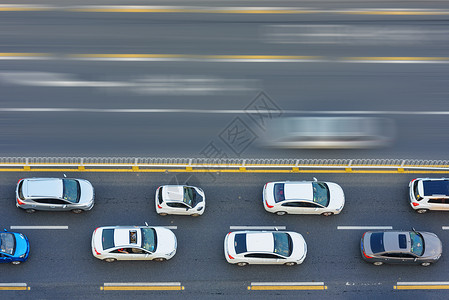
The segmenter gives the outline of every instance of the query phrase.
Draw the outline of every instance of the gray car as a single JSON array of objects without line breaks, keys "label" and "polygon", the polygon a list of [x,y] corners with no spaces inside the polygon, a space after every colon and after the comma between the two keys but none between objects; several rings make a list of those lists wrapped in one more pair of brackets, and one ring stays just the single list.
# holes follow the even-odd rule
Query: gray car
[{"label": "gray car", "polygon": [[364,260],[375,265],[381,265],[385,263],[397,264],[420,264],[423,266],[427,266],[438,261],[442,253],[442,243],[435,233],[423,232],[414,231],[389,231],[365,232],[361,239],[361,253]]},{"label": "gray car", "polygon": [[88,181],[83,179],[63,178],[27,178],[19,180],[16,189],[16,206],[25,210],[29,213],[33,213],[37,210],[58,211],[71,211],[75,213],[80,213],[91,209],[94,205],[94,190],[92,184]]}]

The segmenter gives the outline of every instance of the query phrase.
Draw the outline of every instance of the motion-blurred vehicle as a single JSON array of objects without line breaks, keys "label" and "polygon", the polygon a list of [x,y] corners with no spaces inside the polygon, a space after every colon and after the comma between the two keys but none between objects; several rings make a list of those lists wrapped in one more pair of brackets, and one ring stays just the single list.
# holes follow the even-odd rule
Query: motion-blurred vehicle
[{"label": "motion-blurred vehicle", "polygon": [[203,190],[197,187],[182,185],[165,185],[160,187],[156,190],[155,201],[156,212],[160,215],[164,216],[169,214],[178,215],[185,215],[198,216],[203,214],[205,209],[205,195]]},{"label": "motion-blurred vehicle", "polygon": [[93,232],[91,245],[93,256],[101,260],[108,262],[113,262],[119,260],[147,260],[164,261],[170,259],[175,255],[177,247],[177,240],[175,235],[171,230],[164,227],[136,226],[107,226],[105,227],[99,227]]},{"label": "motion-blurred vehicle", "polygon": [[445,178],[417,178],[410,181],[409,186],[410,205],[416,212],[420,213],[424,213],[430,210],[434,210],[445,211],[449,210],[449,179]]},{"label": "motion-blurred vehicle", "polygon": [[377,266],[387,263],[396,264],[420,264],[423,266],[428,266],[437,261],[441,257],[442,251],[442,243],[435,233],[423,232],[414,231],[389,231],[365,232],[361,239],[361,250],[362,258],[368,262],[372,263]]},{"label": "motion-blurred vehicle", "polygon": [[280,215],[289,214],[318,214],[328,216],[335,214],[339,214],[343,209],[345,202],[345,198],[343,190],[338,184],[329,182],[321,182],[316,180],[314,181],[288,181],[270,182],[266,183],[263,189],[263,204],[266,211]]},{"label": "motion-blurred vehicle", "polygon": [[4,232],[0,232],[0,263],[6,263],[19,264],[26,261],[28,257],[30,248],[29,242],[27,237],[20,233],[8,232],[5,228]]},{"label": "motion-blurred vehicle", "polygon": [[393,141],[395,133],[395,128],[393,120],[385,118],[371,117],[287,117],[285,118],[276,118],[271,120],[267,123],[265,136],[262,139],[262,144],[267,147],[282,148],[315,149],[336,149],[369,148],[387,146]]},{"label": "motion-blurred vehicle", "polygon": [[58,211],[71,211],[75,213],[80,213],[91,209],[94,205],[94,189],[89,181],[82,179],[56,178],[26,178],[19,180],[16,189],[16,206],[25,210],[29,213],[33,213],[37,210]]},{"label": "motion-blurred vehicle", "polygon": [[305,241],[301,234],[295,232],[269,231],[237,231],[228,233],[224,241],[224,254],[227,261],[232,264],[236,264],[239,266],[244,266],[250,264],[283,264],[289,266],[300,264],[304,261],[307,253],[307,246]]}]

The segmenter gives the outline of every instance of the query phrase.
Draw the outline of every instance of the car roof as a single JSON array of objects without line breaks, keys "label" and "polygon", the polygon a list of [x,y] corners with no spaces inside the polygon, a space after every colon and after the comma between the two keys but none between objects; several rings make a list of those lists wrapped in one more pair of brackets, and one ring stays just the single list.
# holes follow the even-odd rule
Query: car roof
[{"label": "car roof", "polygon": [[284,186],[284,190],[285,200],[303,199],[313,201],[313,190],[312,183],[310,182],[286,182]]},{"label": "car roof", "polygon": [[250,252],[273,252],[274,250],[274,238],[272,233],[270,232],[258,232],[256,233],[247,233],[246,236],[246,241],[247,251]]},{"label": "car roof", "polygon": [[373,253],[392,252],[410,253],[411,249],[410,250],[411,245],[410,234],[406,231],[387,231],[385,232],[375,232],[371,233],[370,242],[370,247]]},{"label": "car roof", "polygon": [[437,179],[439,180],[424,180],[422,181],[424,192],[424,196],[441,195],[449,195],[449,180],[443,180]]},{"label": "car roof", "polygon": [[141,232],[140,228],[115,228],[114,231],[114,244],[116,247],[121,246],[140,247],[141,243]]},{"label": "car roof", "polygon": [[178,201],[183,202],[184,196],[184,186],[178,185],[179,186],[169,185],[163,189],[163,198],[166,202],[167,200],[172,201]]},{"label": "car roof", "polygon": [[35,178],[31,179],[27,179],[23,187],[23,193],[25,197],[30,198],[41,197],[45,197],[62,198],[63,191],[63,187],[62,180],[57,178]]}]

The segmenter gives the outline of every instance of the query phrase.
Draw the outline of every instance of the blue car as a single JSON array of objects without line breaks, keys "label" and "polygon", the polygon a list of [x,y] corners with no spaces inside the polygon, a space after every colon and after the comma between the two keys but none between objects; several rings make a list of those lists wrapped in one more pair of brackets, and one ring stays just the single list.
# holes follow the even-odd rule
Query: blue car
[{"label": "blue car", "polygon": [[20,233],[7,232],[5,228],[4,232],[0,232],[0,263],[6,263],[19,264],[27,260],[29,253],[29,242],[27,237]]}]

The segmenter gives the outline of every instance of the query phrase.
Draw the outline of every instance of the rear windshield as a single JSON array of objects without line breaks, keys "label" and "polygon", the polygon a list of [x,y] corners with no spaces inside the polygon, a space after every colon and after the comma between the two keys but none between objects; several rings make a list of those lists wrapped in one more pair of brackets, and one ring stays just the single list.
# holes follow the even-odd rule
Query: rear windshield
[{"label": "rear windshield", "polygon": [[236,234],[235,236],[234,243],[234,247],[237,254],[247,252],[246,238],[246,234],[242,234]]},{"label": "rear windshield", "polygon": [[114,229],[105,229],[103,230],[102,241],[102,246],[104,250],[114,247]]},{"label": "rear windshield", "polygon": [[370,238],[370,242],[371,250],[373,253],[380,253],[385,251],[383,241],[384,243],[383,236],[384,238],[384,233],[382,232],[378,232],[380,233],[372,233]]},{"label": "rear windshield", "polygon": [[313,201],[323,206],[327,207],[329,202],[329,190],[327,184],[323,182],[312,182],[313,190]]},{"label": "rear windshield", "polygon": [[435,181],[423,181],[424,193],[425,196],[440,195],[449,195],[449,181],[447,180],[439,180]]},{"label": "rear windshield", "polygon": [[292,251],[292,241],[290,235],[286,233],[279,232],[275,232],[273,233],[274,241],[274,253],[281,255],[285,257],[289,257],[291,255]]},{"label": "rear windshield", "polygon": [[25,199],[23,195],[23,184],[24,180],[22,180],[19,184],[18,190],[19,198],[23,200]]},{"label": "rear windshield", "polygon": [[10,255],[12,255],[14,254],[15,244],[15,238],[13,234],[4,232],[5,233],[0,233],[0,242],[1,242],[0,246],[0,250],[2,253],[6,253]]},{"label": "rear windshield", "polygon": [[415,180],[413,184],[413,192],[416,200],[419,201],[423,199],[419,194],[418,189],[418,182],[420,181],[416,180]]},{"label": "rear windshield", "polygon": [[274,198],[276,203],[280,202],[284,200],[285,200],[284,185],[285,187],[284,183],[278,183],[274,184]]},{"label": "rear windshield", "polygon": [[63,199],[64,199],[73,203],[75,203],[79,202],[80,194],[80,186],[77,180],[71,179],[63,179]]}]

